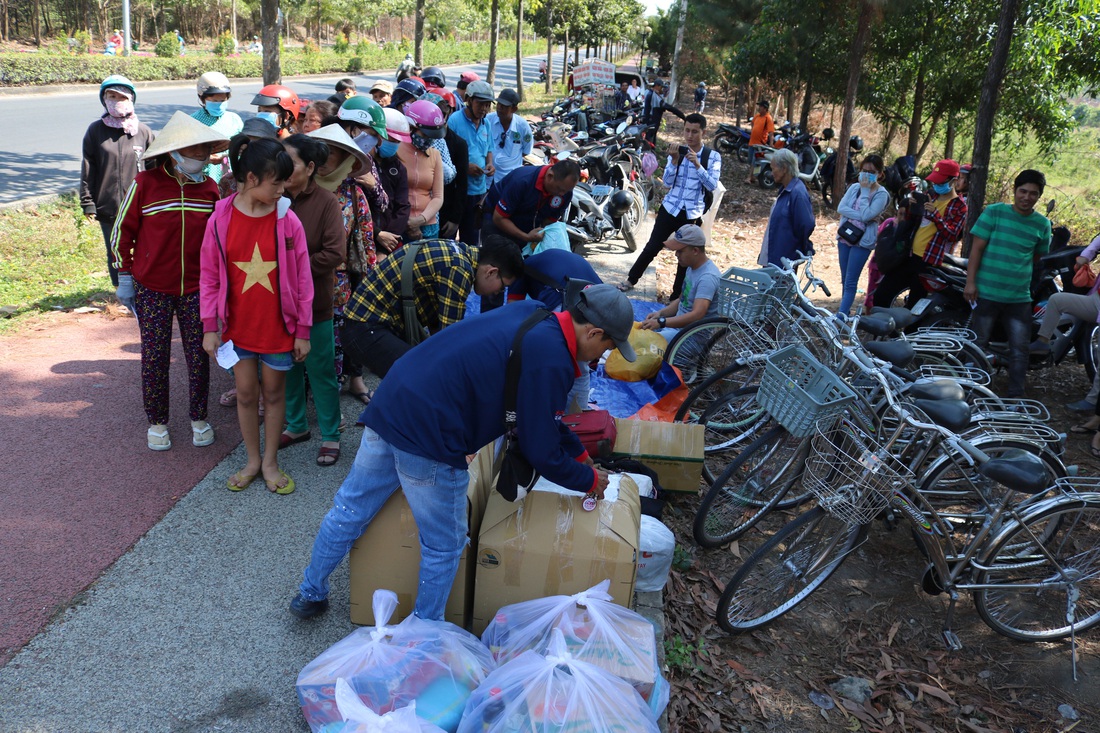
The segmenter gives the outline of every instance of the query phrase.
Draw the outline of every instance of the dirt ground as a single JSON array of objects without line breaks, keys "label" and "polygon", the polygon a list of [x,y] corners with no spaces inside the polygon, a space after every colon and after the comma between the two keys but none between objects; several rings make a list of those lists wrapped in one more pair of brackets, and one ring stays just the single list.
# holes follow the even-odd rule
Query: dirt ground
[{"label": "dirt ground", "polygon": [[[716,604],[727,581],[744,557],[793,515],[779,513],[738,543],[716,550],[700,550],[692,539],[691,526],[698,497],[675,494],[665,518],[685,552],[666,589],[666,646],[673,688],[669,713],[670,731],[962,731],[1007,733],[1100,730],[1100,644],[1095,632],[1079,640],[1079,681],[1073,682],[1070,644],[1024,644],[999,636],[980,621],[968,596],[959,598],[954,627],[965,648],[958,652],[947,652],[939,637],[948,601],[922,593],[919,581],[925,565],[904,525],[891,532],[876,522],[867,541],[821,589],[793,611],[763,629],[740,636],[728,636],[715,623]],[[709,255],[721,267],[753,267],[774,193],[745,184],[746,166],[724,159],[722,177],[727,189],[715,226]],[[1067,411],[1062,405],[1081,398],[1089,387],[1083,367],[1067,363],[1029,375],[1029,396],[1044,402],[1052,413],[1052,426],[1062,432],[1088,416]],[[835,243],[837,215],[821,206],[820,193],[812,192],[817,216],[815,272],[827,282],[834,297],[814,296],[821,306],[835,306],[841,292]],[[1064,460],[1085,475],[1096,475],[1100,463],[1089,454],[1087,439],[1070,434]],[[828,685],[849,676],[867,679],[875,686],[870,701],[860,705],[832,691]],[[676,264],[666,251],[658,259],[658,288],[667,298]],[[680,123],[674,119],[666,128],[665,140],[678,142]]]}]

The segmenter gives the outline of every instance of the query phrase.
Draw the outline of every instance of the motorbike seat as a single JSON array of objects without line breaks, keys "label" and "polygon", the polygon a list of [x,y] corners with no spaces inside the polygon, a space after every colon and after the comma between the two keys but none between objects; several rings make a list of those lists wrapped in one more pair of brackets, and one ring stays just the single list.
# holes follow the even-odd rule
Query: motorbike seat
[{"label": "motorbike seat", "polygon": [[905,367],[913,360],[915,353],[913,345],[906,341],[873,341],[863,344],[867,351],[878,358],[888,362],[896,367]]},{"label": "motorbike seat", "polygon": [[968,266],[968,258],[955,257],[955,256],[946,253],[943,258],[943,262],[960,269],[967,270]]},{"label": "motorbike seat", "polygon": [[928,400],[949,400],[960,401],[965,399],[965,392],[961,385],[950,379],[920,380],[911,384],[906,392],[915,399]]},{"label": "motorbike seat", "polygon": [[894,307],[890,308],[884,307],[872,307],[871,314],[884,314],[894,319],[896,329],[903,330],[912,324],[917,319],[908,308],[900,307]]},{"label": "motorbike seat", "polygon": [[1050,476],[1043,463],[1035,456],[1029,454],[1018,457],[1008,458],[993,458],[979,468],[981,474],[1015,491],[1030,494],[1039,494],[1049,488],[1052,482]]},{"label": "motorbike seat", "polygon": [[896,330],[895,322],[890,316],[864,316],[859,319],[857,328],[870,334],[877,337],[884,337],[889,335]]},{"label": "motorbike seat", "polygon": [[971,416],[971,406],[962,400],[930,400],[918,399],[913,402],[935,424],[956,432],[965,428],[970,424]]}]

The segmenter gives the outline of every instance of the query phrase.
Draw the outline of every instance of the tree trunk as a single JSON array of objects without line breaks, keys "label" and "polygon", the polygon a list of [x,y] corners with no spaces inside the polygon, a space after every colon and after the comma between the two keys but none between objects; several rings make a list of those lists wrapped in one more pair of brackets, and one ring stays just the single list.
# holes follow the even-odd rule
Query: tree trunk
[{"label": "tree trunk", "polygon": [[37,47],[41,47],[40,7],[40,0],[33,0],[31,16],[31,28],[35,44]]},{"label": "tree trunk", "polygon": [[993,52],[982,86],[976,120],[971,172],[969,176],[969,192],[967,197],[968,213],[963,248],[963,257],[969,256],[971,241],[970,230],[984,207],[988,169],[994,120],[999,102],[999,97],[1007,63],[1014,27],[1020,0],[1002,0]]},{"label": "tree trunk", "polygon": [[261,0],[261,15],[263,55],[263,81],[265,85],[272,84],[277,84],[281,82],[280,38],[280,28],[278,20],[279,0]]},{"label": "tree trunk", "polygon": [[808,129],[809,123],[809,118],[812,106],[812,81],[807,81],[800,118],[800,127],[804,132]]},{"label": "tree trunk", "polygon": [[547,53],[546,58],[545,93],[550,93],[552,81],[552,62],[553,40],[552,9],[552,2],[548,1],[546,4],[547,14]]},{"label": "tree trunk", "polygon": [[833,207],[837,204],[846,188],[848,154],[855,103],[861,72],[862,57],[869,33],[872,10],[871,0],[861,0],[856,34],[850,46],[848,78],[840,134],[838,142],[836,164],[833,185]]},{"label": "tree trunk", "polygon": [[669,84],[669,99],[674,105],[679,93],[680,73],[680,62],[688,10],[688,0],[680,0],[680,15],[672,65],[671,78]]},{"label": "tree trunk", "polygon": [[486,81],[491,85],[494,85],[498,50],[500,14],[500,0],[492,0],[491,7],[490,38],[490,47]]},{"label": "tree trunk", "polygon": [[564,30],[564,41],[563,48],[564,52],[561,78],[561,82],[564,86],[567,81],[568,69],[569,47],[569,35],[568,26],[566,26]]},{"label": "tree trunk", "polygon": [[518,0],[517,5],[516,48],[516,88],[520,102],[524,101],[523,56],[523,38],[522,34],[523,22],[523,0]]},{"label": "tree trunk", "polygon": [[923,113],[924,94],[926,70],[922,61],[918,71],[916,86],[914,92],[913,108],[909,126],[909,131],[906,151],[906,155],[917,155],[918,147],[920,143],[921,124]]},{"label": "tree trunk", "polygon": [[948,120],[945,138],[945,145],[944,158],[949,159],[954,159],[954,151],[956,132],[955,119],[955,111],[948,112]]},{"label": "tree trunk", "polygon": [[916,159],[919,165],[919,162],[926,152],[935,135],[936,130],[939,121],[942,115],[942,111],[937,110],[933,117],[929,128],[928,133],[916,154]]},{"label": "tree trunk", "polygon": [[424,35],[425,13],[426,0],[417,0],[415,9],[414,30],[414,60],[419,65],[423,65],[423,51]]}]

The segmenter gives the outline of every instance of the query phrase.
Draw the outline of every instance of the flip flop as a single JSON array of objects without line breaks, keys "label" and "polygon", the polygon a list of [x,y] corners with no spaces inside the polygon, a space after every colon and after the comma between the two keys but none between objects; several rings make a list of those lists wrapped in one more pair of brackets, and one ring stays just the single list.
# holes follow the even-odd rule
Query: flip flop
[{"label": "flip flop", "polygon": [[281,495],[287,495],[294,492],[296,485],[293,479],[284,471],[280,470],[280,476],[286,478],[287,482],[284,486],[281,487],[277,486],[276,482],[265,479],[265,483],[269,491]]},{"label": "flip flop", "polygon": [[624,280],[615,287],[621,292],[628,292],[634,289],[635,284],[629,282],[629,280]]},{"label": "flip flop", "polygon": [[1075,434],[1091,435],[1100,432],[1100,428],[1089,427],[1085,423],[1073,425],[1068,432]]},{"label": "flip flop", "polygon": [[1096,458],[1100,459],[1100,449],[1090,445],[1089,449],[1092,456]]},{"label": "flip flop", "polygon": [[365,392],[349,392],[350,395],[366,405],[373,399],[374,394],[374,390],[367,389]]},{"label": "flip flop", "polygon": [[226,391],[219,397],[219,402],[222,406],[231,407],[236,405],[237,401],[237,391],[235,388]]},{"label": "flip flop", "polygon": [[[327,447],[323,446],[319,448],[316,460],[317,465],[325,467],[334,465],[340,458],[341,452],[340,447]],[[324,459],[332,459],[330,460],[322,460]]]},{"label": "flip flop", "polygon": [[[254,482],[259,474],[245,475],[238,471],[227,479],[227,488],[231,491],[235,492],[244,490]],[[243,485],[240,481],[244,481]]]},{"label": "flip flop", "polygon": [[307,431],[306,433],[296,437],[291,436],[285,432],[280,435],[279,442],[279,450],[284,449],[292,445],[305,442],[311,440],[311,432]]}]

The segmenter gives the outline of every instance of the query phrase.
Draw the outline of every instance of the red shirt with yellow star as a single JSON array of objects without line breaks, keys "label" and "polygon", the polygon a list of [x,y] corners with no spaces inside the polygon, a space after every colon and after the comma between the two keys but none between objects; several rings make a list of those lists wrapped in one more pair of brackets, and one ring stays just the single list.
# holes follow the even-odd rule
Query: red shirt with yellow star
[{"label": "red shirt with yellow star", "polygon": [[281,313],[276,250],[276,212],[253,218],[233,207],[226,244],[228,287],[227,321],[222,337],[226,341],[232,339],[235,346],[257,353],[266,354],[284,353],[293,350],[293,337],[288,333]]}]

